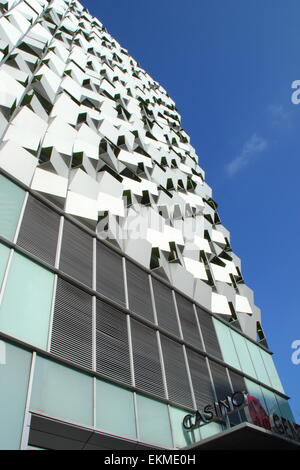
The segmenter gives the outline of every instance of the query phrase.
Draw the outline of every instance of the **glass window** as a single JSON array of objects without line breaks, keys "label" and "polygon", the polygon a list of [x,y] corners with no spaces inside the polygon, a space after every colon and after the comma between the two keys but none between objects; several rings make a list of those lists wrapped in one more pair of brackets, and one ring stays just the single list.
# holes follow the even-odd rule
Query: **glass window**
[{"label": "glass window", "polygon": [[284,393],[284,390],[282,385],[272,357],[271,354],[268,353],[260,349],[260,353],[261,355],[266,369],[271,382],[272,387],[277,390],[283,393]]},{"label": "glass window", "polygon": [[241,335],[234,331],[231,331],[232,338],[238,355],[241,366],[241,370],[245,373],[251,376],[256,378],[256,375],[254,367],[252,363],[251,357],[248,349],[246,343],[246,339]]},{"label": "glass window", "polygon": [[290,407],[288,400],[284,399],[285,398],[278,396],[280,395],[276,395],[277,401],[279,405],[280,411],[280,415],[285,418],[292,422],[295,422],[295,419]]},{"label": "glass window", "polygon": [[25,195],[25,191],[20,188],[2,175],[0,175],[0,235],[6,238],[11,241],[13,240],[19,218]]},{"label": "glass window", "polygon": [[136,439],[136,434],[135,417],[133,392],[129,391],[125,389],[103,381],[97,380],[96,383],[96,427],[110,433],[125,437]]},{"label": "glass window", "polygon": [[262,386],[262,391],[267,407],[267,411],[270,417],[273,413],[275,413],[280,416],[281,414],[280,409],[277,402],[275,394],[271,391],[263,387]]},{"label": "glass window", "polygon": [[200,433],[198,428],[192,431],[187,431],[183,426],[183,420],[186,415],[190,413],[184,410],[176,408],[171,406],[170,411],[172,430],[175,446],[179,448],[185,447],[194,444],[200,440]]},{"label": "glass window", "polygon": [[260,386],[254,382],[250,381],[252,380],[245,379],[245,383],[249,394],[258,399],[265,410],[267,411],[267,407],[265,401],[265,397]]},{"label": "glass window", "polygon": [[167,405],[158,401],[139,395],[137,395],[139,428],[141,441],[163,447],[172,448],[173,446],[171,436],[171,432],[168,409]]},{"label": "glass window", "polygon": [[55,418],[58,418],[83,425],[93,426],[93,381],[92,377],[47,359],[37,357],[35,368],[33,385],[30,408],[34,411],[43,413]]},{"label": "glass window", "polygon": [[201,427],[200,431],[202,439],[204,439],[214,435],[223,431],[221,424],[212,422]]},{"label": "glass window", "polygon": [[260,348],[250,341],[246,340],[248,349],[255,369],[257,378],[262,382],[270,386],[271,384],[265,367],[260,353]]},{"label": "glass window", "polygon": [[8,259],[10,251],[5,245],[0,244],[0,289],[1,287],[5,271],[7,264]]},{"label": "glass window", "polygon": [[15,253],[12,262],[10,269],[2,303],[0,309],[0,329],[4,332],[19,339],[46,350],[47,344],[52,295],[54,275],[50,272],[25,257]]},{"label": "glass window", "polygon": [[31,353],[7,343],[0,341],[0,388],[1,392],[0,409],[0,450],[16,450],[20,448],[21,439],[26,401],[31,361]]},{"label": "glass window", "polygon": [[236,351],[230,332],[230,330],[227,326],[215,319],[213,319],[214,324],[223,356],[224,362],[240,370],[241,368]]}]

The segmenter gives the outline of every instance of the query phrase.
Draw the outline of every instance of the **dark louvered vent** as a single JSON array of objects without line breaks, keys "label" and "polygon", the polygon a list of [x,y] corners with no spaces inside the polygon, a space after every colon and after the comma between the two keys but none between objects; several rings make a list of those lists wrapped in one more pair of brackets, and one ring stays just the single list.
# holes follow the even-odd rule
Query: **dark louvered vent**
[{"label": "dark louvered vent", "polygon": [[75,225],[66,219],[65,218],[64,225],[60,261],[60,269],[71,276],[92,288],[92,282],[93,238]]},{"label": "dark louvered vent", "polygon": [[131,320],[131,329],[132,339],[133,355],[135,378],[136,386],[142,389],[142,390],[150,392],[160,397],[165,397],[162,374],[157,341],[156,332],[150,328],[132,319]]},{"label": "dark louvered vent", "polygon": [[[241,391],[241,392],[246,391],[247,391],[247,389],[244,378],[240,375],[232,371],[229,371],[229,373],[233,389],[234,392]],[[242,408],[239,412],[239,414],[242,422],[247,420],[245,413],[243,409]]]},{"label": "dark louvered vent", "polygon": [[194,393],[198,409],[202,408],[207,405],[215,401],[215,399],[211,382],[205,358],[199,354],[187,348],[187,354],[190,371],[193,385]]},{"label": "dark louvered vent", "polygon": [[129,353],[128,337],[126,315],[103,301],[97,300],[96,315],[96,370],[110,378],[118,380],[126,384],[131,384],[130,360]]},{"label": "dark louvered vent", "polygon": [[54,265],[55,261],[60,220],[60,216],[37,199],[29,195],[17,242],[19,246],[23,248],[44,261]]},{"label": "dark louvered vent", "polygon": [[176,299],[177,305],[183,336],[185,341],[198,348],[203,350],[203,347],[198,327],[193,306],[192,302],[191,302],[179,294],[176,294]]},{"label": "dark louvered vent", "polygon": [[212,361],[209,361],[211,371],[215,388],[216,393],[218,400],[222,400],[226,398],[227,396],[231,396],[232,395],[232,391],[230,385],[225,367],[219,364]]},{"label": "dark louvered vent", "polygon": [[154,293],[155,303],[158,321],[159,326],[176,335],[179,336],[179,331],[172,291],[169,287],[160,282],[154,278],[152,278],[153,289]]},{"label": "dark louvered vent", "polygon": [[55,304],[51,344],[51,352],[78,365],[91,369],[92,365],[92,297],[88,294],[62,279],[58,279]]},{"label": "dark louvered vent", "polygon": [[125,294],[124,283],[123,268],[122,257],[104,245],[103,243],[97,242],[97,268],[96,266],[97,291],[111,299],[125,306]]},{"label": "dark louvered vent", "polygon": [[148,274],[143,270],[130,261],[126,260],[126,267],[127,279],[129,302],[129,308],[133,311],[147,319],[153,322],[154,321],[152,304],[151,297],[149,278]]},{"label": "dark louvered vent", "polygon": [[207,353],[212,355],[222,360],[222,355],[219,344],[215,329],[213,322],[213,317],[208,313],[203,310],[197,306],[196,309],[204,342],[206,349]]},{"label": "dark louvered vent", "polygon": [[179,404],[184,405],[189,407],[193,407],[192,397],[184,358],[183,347],[182,345],[170,339],[163,335],[161,335],[161,339],[164,362],[165,367],[169,399]]}]

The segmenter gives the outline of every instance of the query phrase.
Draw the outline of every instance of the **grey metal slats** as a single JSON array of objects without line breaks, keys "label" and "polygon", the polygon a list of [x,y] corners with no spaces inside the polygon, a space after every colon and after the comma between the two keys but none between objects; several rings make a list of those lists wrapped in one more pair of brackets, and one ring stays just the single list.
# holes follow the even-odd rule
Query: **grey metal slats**
[{"label": "grey metal slats", "polygon": [[69,283],[59,278],[57,283],[56,298],[54,312],[50,352],[79,365],[91,369],[92,365],[92,297],[88,294]]},{"label": "grey metal slats", "polygon": [[154,320],[153,311],[150,288],[149,277],[147,273],[130,261],[126,260],[127,285],[128,287],[129,305],[130,309],[136,313],[153,322]]},{"label": "grey metal slats", "polygon": [[96,285],[97,291],[102,293],[102,294],[115,301],[120,303],[125,306],[125,294],[124,283],[123,268],[122,257],[101,243],[97,241],[96,278]]},{"label": "grey metal slats", "polygon": [[164,364],[165,367],[167,384],[169,399],[178,403],[189,407],[193,407],[191,392],[184,358],[183,347],[182,345],[161,334],[161,340]]},{"label": "grey metal slats", "polygon": [[173,299],[172,290],[167,286],[160,282],[156,279],[152,278],[153,289],[156,309],[158,321],[159,326],[176,335],[179,336],[179,330],[174,301]]},{"label": "grey metal slats", "polygon": [[133,354],[134,369],[136,386],[144,390],[152,393],[160,397],[165,398],[161,366],[160,362],[157,339],[155,331],[135,320],[131,319],[131,330]]},{"label": "grey metal slats", "polygon": [[215,400],[214,396],[213,389],[208,370],[205,358],[200,355],[194,351],[187,348],[187,354],[189,366],[190,371],[192,380],[194,393],[198,409],[202,408],[206,405],[211,403]]},{"label": "grey metal slats", "polygon": [[192,302],[191,302],[176,292],[176,299],[177,305],[183,336],[185,341],[198,348],[203,350],[202,341],[199,332],[194,310]]},{"label": "grey metal slats", "polygon": [[42,260],[54,266],[56,253],[59,228],[60,220],[60,216],[45,205],[30,195],[29,195],[19,233],[17,244]]},{"label": "grey metal slats", "polygon": [[213,317],[208,313],[200,308],[201,307],[196,306],[197,315],[200,325],[201,330],[207,353],[212,355],[221,360],[223,360],[222,354],[220,348],[213,321]]},{"label": "grey metal slats", "polygon": [[66,219],[65,218],[64,225],[60,261],[60,269],[71,276],[90,287],[92,287],[92,277],[93,255],[93,238],[75,225]]},{"label": "grey metal slats", "polygon": [[128,338],[126,315],[113,307],[100,300],[97,300],[96,307],[96,370],[110,378],[118,380],[126,384],[131,384],[130,360]]}]

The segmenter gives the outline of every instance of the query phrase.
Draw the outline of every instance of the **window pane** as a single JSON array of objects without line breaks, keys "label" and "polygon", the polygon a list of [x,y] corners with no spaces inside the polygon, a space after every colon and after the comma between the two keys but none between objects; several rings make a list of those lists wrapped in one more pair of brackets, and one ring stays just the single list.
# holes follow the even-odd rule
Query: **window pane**
[{"label": "window pane", "polygon": [[217,423],[210,423],[208,424],[203,426],[200,431],[201,435],[201,438],[204,439],[214,435],[223,431],[221,424]]},{"label": "window pane", "polygon": [[265,397],[262,391],[262,387],[261,387],[257,384],[256,383],[251,381],[252,380],[245,379],[245,383],[248,391],[250,395],[251,395],[259,400],[263,408],[267,411],[267,405],[266,407]]},{"label": "window pane", "polygon": [[0,235],[3,236],[11,241],[13,240],[20,214],[25,195],[25,191],[20,188],[2,175],[0,175]]},{"label": "window pane", "polygon": [[140,437],[142,441],[163,447],[172,448],[171,430],[167,405],[163,403],[147,398],[143,396],[137,395],[139,428],[140,430]]},{"label": "window pane", "polygon": [[276,395],[277,401],[279,405],[280,411],[280,415],[285,418],[292,422],[295,422],[295,419],[290,407],[288,400],[287,400],[283,398],[278,395]]},{"label": "window pane", "polygon": [[260,352],[260,348],[250,341],[247,340],[247,344],[252,360],[252,362],[254,366],[258,380],[270,386],[271,386],[270,380],[263,362],[262,359]]},{"label": "window pane", "polygon": [[35,369],[30,408],[34,411],[43,413],[55,418],[58,418],[80,424],[91,426],[93,413],[93,378],[47,359],[37,357]]},{"label": "window pane", "polygon": [[0,244],[0,289],[2,283],[5,271],[7,264],[8,259],[10,250],[4,245]]},{"label": "window pane", "polygon": [[246,344],[246,340],[243,336],[239,334],[234,331],[231,331],[232,338],[236,349],[241,366],[241,370],[245,373],[251,376],[256,378],[256,375],[254,367],[252,363],[251,357],[248,349]]},{"label": "window pane", "polygon": [[19,449],[21,439],[29,376],[31,360],[31,353],[7,343],[0,341],[0,388],[1,392],[0,409],[0,450],[8,450]]},{"label": "window pane", "polygon": [[273,388],[283,393],[284,393],[284,390],[282,385],[271,355],[261,349],[260,348],[260,353],[262,357],[264,364],[271,382]]},{"label": "window pane", "polygon": [[224,362],[238,369],[242,369],[241,368],[236,351],[230,332],[230,330],[227,326],[222,324],[222,323],[215,319],[213,319],[213,323],[214,323],[219,342],[223,356]]},{"label": "window pane", "polygon": [[136,437],[135,415],[134,408],[133,392],[132,392],[109,383],[98,380],[96,382],[96,410],[97,408],[96,424],[97,428],[101,429],[106,432],[129,438],[135,439]]},{"label": "window pane", "polygon": [[47,344],[53,285],[54,275],[50,272],[25,257],[15,253],[11,265],[2,303],[0,309],[0,329],[4,332],[19,339],[46,350]]},{"label": "window pane", "polygon": [[183,420],[186,415],[191,413],[184,410],[173,407],[170,407],[170,411],[172,430],[176,448],[180,448],[191,445],[200,440],[200,433],[198,428],[192,431],[187,431],[183,426]]},{"label": "window pane", "polygon": [[275,394],[271,391],[263,387],[262,388],[263,396],[264,396],[267,407],[267,411],[270,416],[274,414],[274,413],[280,416],[281,415],[281,411],[278,405]]}]

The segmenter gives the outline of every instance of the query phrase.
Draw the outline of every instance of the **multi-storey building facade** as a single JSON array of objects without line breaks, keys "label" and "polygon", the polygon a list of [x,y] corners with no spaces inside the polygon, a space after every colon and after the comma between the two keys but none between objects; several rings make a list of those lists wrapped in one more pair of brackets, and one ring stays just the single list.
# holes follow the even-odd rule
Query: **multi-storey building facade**
[{"label": "multi-storey building facade", "polygon": [[[261,327],[260,311],[242,277],[240,260],[232,251],[229,234],[218,216],[217,207],[188,136],[181,127],[180,116],[171,98],[109,34],[99,20],[92,17],[79,2],[70,0],[0,0],[0,287],[0,447],[6,449],[48,448],[101,449],[184,448],[237,428],[252,416],[242,407],[230,415],[218,408],[199,423],[194,412],[241,391],[258,399],[266,414],[293,422],[292,414]],[[287,436],[295,440],[296,430],[291,427]]]}]

